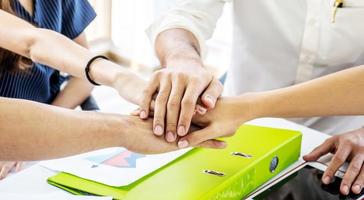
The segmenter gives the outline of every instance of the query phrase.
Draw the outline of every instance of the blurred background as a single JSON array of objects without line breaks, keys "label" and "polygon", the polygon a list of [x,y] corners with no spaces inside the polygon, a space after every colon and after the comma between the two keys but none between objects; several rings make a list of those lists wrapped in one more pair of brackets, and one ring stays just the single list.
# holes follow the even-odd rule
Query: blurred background
[{"label": "blurred background", "polygon": [[[97,17],[87,29],[86,31],[91,50],[99,54],[104,54],[122,66],[129,68],[137,72],[147,79],[150,74],[155,70],[159,68],[159,63],[155,56],[153,49],[145,31],[154,20],[162,15],[170,9],[176,4],[177,0],[89,0],[97,13]],[[216,30],[212,38],[207,42],[208,48],[208,53],[205,61],[205,65],[213,69],[217,76],[221,76],[226,70],[230,63],[230,56],[232,36],[232,4],[226,4],[223,15],[218,22]],[[96,88],[93,94],[101,109],[101,110],[113,112],[128,112],[135,107],[127,106],[126,102],[119,97],[115,91],[109,88],[101,86]]]}]

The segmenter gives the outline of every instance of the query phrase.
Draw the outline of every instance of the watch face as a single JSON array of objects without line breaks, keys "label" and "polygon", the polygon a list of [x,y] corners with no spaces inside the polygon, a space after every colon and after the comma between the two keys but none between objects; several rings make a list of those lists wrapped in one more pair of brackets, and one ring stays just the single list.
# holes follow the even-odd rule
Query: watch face
[{"label": "watch face", "polygon": [[252,199],[257,200],[320,200],[355,200],[357,199],[364,200],[363,196],[363,192],[358,195],[351,193],[347,196],[341,195],[339,190],[341,182],[341,178],[336,177],[331,184],[327,185],[322,184],[321,178],[324,172],[320,170],[307,165],[306,166],[274,185],[265,190],[265,191]]}]

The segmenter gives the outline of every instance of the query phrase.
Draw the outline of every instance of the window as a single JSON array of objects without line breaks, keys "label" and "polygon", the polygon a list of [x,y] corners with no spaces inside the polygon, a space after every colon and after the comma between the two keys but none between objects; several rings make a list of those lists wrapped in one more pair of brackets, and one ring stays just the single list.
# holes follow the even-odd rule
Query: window
[{"label": "window", "polygon": [[[159,65],[158,61],[155,57],[149,40],[145,33],[145,29],[159,16],[175,5],[176,0],[102,0],[104,1],[90,0],[98,15],[97,20],[95,20],[87,30],[88,37],[92,44],[98,44],[103,43],[110,51],[110,49],[124,59],[129,60],[130,67],[140,70],[146,67],[154,67]],[[226,69],[229,64],[231,47],[231,35],[232,17],[231,15],[232,5],[227,3],[223,15],[218,22],[217,27],[212,39],[208,41],[208,54],[205,63],[209,66],[216,68],[218,73],[222,74]]]}]

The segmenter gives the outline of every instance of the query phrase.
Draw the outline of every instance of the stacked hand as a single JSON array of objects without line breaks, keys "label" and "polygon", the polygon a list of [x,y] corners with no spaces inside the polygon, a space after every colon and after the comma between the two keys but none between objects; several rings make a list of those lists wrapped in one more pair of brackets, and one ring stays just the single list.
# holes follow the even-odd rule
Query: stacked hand
[{"label": "stacked hand", "polygon": [[[174,142],[177,140],[177,136],[183,137],[188,133],[190,126],[196,108],[199,113],[204,113],[208,110],[214,108],[218,97],[221,95],[222,89],[222,84],[214,77],[212,73],[205,69],[200,62],[191,59],[187,60],[174,60],[169,62],[168,64],[173,67],[164,68],[154,73],[142,96],[142,101],[140,104],[140,117],[143,119],[147,119],[150,113],[150,106],[155,95],[156,97],[154,104],[153,133],[158,136],[164,136],[167,142]],[[202,106],[196,105],[199,99],[201,102]]]}]

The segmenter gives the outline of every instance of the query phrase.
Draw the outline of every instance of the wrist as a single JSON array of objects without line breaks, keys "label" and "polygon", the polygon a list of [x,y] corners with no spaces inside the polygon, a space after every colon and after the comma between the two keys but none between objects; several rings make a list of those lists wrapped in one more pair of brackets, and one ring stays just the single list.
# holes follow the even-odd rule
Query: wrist
[{"label": "wrist", "polygon": [[113,86],[113,85],[121,75],[127,76],[127,72],[120,66],[105,59],[98,59],[100,60],[95,60],[90,69],[90,73],[95,82],[108,86]]},{"label": "wrist", "polygon": [[165,57],[164,61],[162,63],[163,67],[171,67],[179,66],[181,65],[177,63],[183,63],[183,65],[184,67],[195,66],[203,67],[203,63],[201,57],[195,52],[178,52],[176,53],[172,53]]},{"label": "wrist", "polygon": [[125,147],[125,140],[128,138],[125,135],[127,131],[127,124],[125,118],[125,116],[121,115],[114,114],[110,114],[96,113],[98,118],[99,123],[99,134],[102,133],[105,139],[106,147]]},{"label": "wrist", "polygon": [[[233,103],[234,107],[236,111],[240,112],[240,115],[236,115],[241,117],[237,119],[246,121],[253,120],[253,119],[265,117],[265,102],[262,97],[262,93],[251,92],[253,93],[246,93],[237,97]],[[242,110],[244,114],[241,114]]]}]

